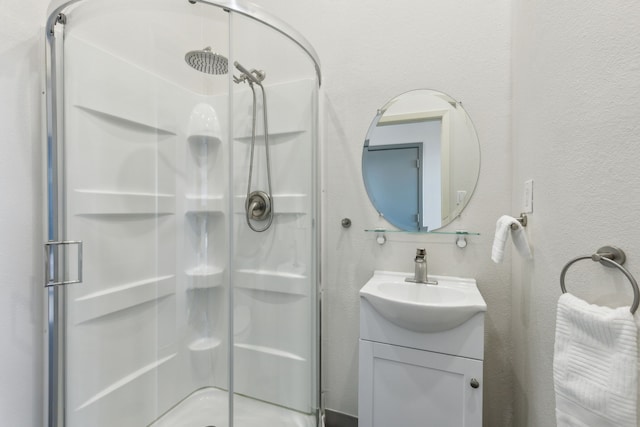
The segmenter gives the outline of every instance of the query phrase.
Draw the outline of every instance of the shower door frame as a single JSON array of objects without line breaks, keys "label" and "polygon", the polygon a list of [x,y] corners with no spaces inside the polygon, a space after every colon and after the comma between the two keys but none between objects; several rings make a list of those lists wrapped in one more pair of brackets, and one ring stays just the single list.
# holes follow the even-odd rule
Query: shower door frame
[{"label": "shower door frame", "polygon": [[[65,286],[82,282],[81,273],[82,242],[67,241],[65,217],[66,213],[64,139],[64,26],[67,20],[64,12],[69,6],[91,0],[53,0],[45,26],[46,84],[46,191],[47,223],[44,261],[46,302],[45,307],[45,345],[46,351],[44,363],[44,426],[49,427],[65,427],[66,379],[65,364],[66,354],[66,297]],[[314,216],[315,261],[316,329],[317,337],[316,350],[316,417],[320,426],[324,411],[322,406],[321,345],[322,292],[320,268],[321,262],[320,196],[321,185],[319,177],[319,141],[318,110],[313,119],[316,123],[316,139],[314,143],[315,162],[313,166],[314,198],[312,209]],[[208,0],[186,0],[192,3],[203,3],[253,19],[280,33],[298,45],[314,63],[319,90],[322,82],[320,63],[317,53],[303,36],[284,22],[270,15],[257,6],[237,0],[216,1]],[[77,280],[66,280],[66,246],[79,243],[79,276]]]}]

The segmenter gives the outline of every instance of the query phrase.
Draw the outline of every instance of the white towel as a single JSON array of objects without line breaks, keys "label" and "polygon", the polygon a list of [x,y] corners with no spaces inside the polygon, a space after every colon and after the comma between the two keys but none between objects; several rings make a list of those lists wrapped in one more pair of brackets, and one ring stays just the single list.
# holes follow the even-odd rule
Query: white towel
[{"label": "white towel", "polygon": [[[517,219],[507,215],[504,215],[499,218],[496,224],[496,228],[492,250],[492,259],[495,263],[499,263],[503,260],[506,242],[510,231],[515,247],[524,259],[531,259],[532,256],[527,238],[526,233],[523,227]],[[516,229],[512,231],[511,227],[512,223],[516,225]]]},{"label": "white towel", "polygon": [[628,306],[614,309],[590,304],[566,292],[558,300],[553,371],[556,399],[556,418],[558,427],[637,427],[636,411],[637,399],[637,327]]}]

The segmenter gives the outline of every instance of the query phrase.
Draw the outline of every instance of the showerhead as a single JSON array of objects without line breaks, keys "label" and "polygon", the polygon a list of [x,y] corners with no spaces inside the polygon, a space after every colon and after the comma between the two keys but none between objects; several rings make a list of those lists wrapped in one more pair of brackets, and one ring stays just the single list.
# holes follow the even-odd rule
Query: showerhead
[{"label": "showerhead", "polygon": [[185,56],[185,60],[190,66],[198,71],[205,73],[216,75],[226,74],[228,71],[228,59],[221,55],[213,52],[210,47],[206,47],[205,49],[192,51],[188,52]]}]

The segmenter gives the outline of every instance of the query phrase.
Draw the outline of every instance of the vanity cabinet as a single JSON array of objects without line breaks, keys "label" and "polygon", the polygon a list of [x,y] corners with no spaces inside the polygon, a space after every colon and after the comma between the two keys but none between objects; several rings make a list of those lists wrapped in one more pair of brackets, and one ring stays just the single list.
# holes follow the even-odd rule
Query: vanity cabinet
[{"label": "vanity cabinet", "polygon": [[369,341],[361,339],[359,344],[360,358],[359,427],[367,427],[400,426],[405,427],[482,427],[482,385],[480,381],[482,377],[483,361]]},{"label": "vanity cabinet", "polygon": [[[424,289],[419,288],[393,289],[392,286],[433,286],[429,285],[405,285],[403,274],[375,271],[373,278],[360,290],[359,392],[359,427],[482,427],[484,328],[485,304],[482,298],[471,307],[472,294],[478,292],[475,280],[437,276],[429,276],[439,281],[438,288]],[[432,302],[420,302],[419,292],[427,293],[429,298],[453,296],[438,316],[427,316],[420,312],[410,313],[419,304],[421,311],[443,309]],[[450,310],[466,310],[461,322],[449,323],[442,319],[451,315]],[[467,296],[450,291],[467,287]],[[401,297],[405,294],[412,297],[411,302],[402,302]]]}]

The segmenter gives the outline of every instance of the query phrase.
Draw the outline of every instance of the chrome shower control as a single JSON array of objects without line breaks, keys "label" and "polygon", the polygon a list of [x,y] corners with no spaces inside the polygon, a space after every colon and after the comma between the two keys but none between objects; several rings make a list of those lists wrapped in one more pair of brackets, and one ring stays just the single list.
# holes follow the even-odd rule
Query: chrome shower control
[{"label": "chrome shower control", "polygon": [[268,218],[271,211],[271,198],[266,192],[262,191],[253,191],[245,201],[245,208],[250,218],[250,219],[260,221],[264,220]]},{"label": "chrome shower control", "polygon": [[[264,143],[266,163],[266,171],[268,188],[268,192],[273,194],[271,183],[269,139],[267,112],[267,101],[265,89],[261,83],[267,74],[262,71],[253,69],[249,71],[243,66],[236,61],[233,65],[242,73],[240,77],[233,76],[234,82],[238,84],[246,82],[250,87],[253,96],[251,146],[250,151],[249,173],[247,191],[247,196],[245,204],[245,216],[248,227],[255,232],[263,232],[271,227],[273,220],[273,202],[268,193],[261,191],[251,191],[252,180],[254,164],[254,152],[256,140],[256,119],[257,105],[256,92],[254,84],[260,87],[262,94],[263,124],[264,134]],[[252,224],[252,220],[267,221],[263,228],[257,228]]]}]

